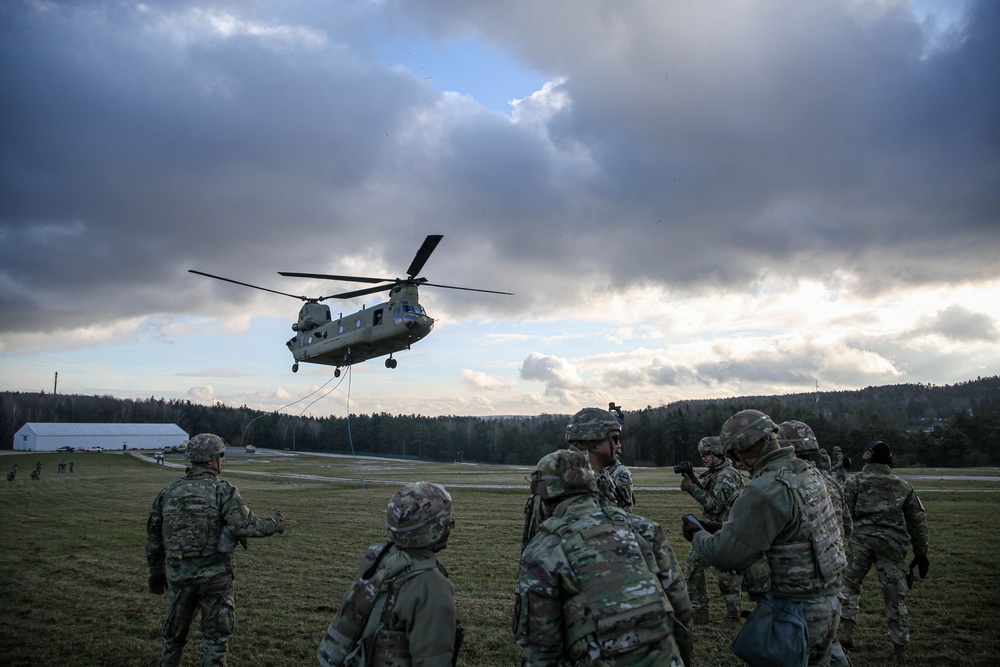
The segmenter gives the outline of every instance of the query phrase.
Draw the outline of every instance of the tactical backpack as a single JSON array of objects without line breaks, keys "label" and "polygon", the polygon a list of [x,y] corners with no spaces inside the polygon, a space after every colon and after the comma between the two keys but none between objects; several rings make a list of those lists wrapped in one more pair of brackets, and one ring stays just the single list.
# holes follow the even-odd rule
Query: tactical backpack
[{"label": "tactical backpack", "polygon": [[394,543],[369,547],[358,576],[348,589],[336,614],[330,624],[317,652],[318,663],[324,667],[366,667],[391,663],[386,662],[407,654],[408,644],[405,633],[390,631],[387,626],[394,604],[397,591],[404,581],[425,572],[441,568],[434,557],[416,562],[402,549],[391,549]]}]

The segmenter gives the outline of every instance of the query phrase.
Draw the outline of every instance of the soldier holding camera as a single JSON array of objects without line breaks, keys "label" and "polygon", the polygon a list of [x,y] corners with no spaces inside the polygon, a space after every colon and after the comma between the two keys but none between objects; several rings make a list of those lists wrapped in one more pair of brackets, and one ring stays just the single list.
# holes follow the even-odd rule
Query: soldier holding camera
[{"label": "soldier holding camera", "polygon": [[[698,450],[704,465],[708,468],[699,481],[694,475],[690,463],[686,462],[674,468],[675,472],[684,474],[681,484],[681,489],[691,495],[702,507],[705,522],[722,524],[728,517],[730,508],[737,494],[744,486],[743,477],[725,456],[718,436],[704,437],[699,443]],[[686,563],[687,584],[696,624],[706,624],[709,620],[709,608],[705,574],[708,564],[692,549],[688,555]],[[715,569],[719,588],[725,602],[727,622],[737,624],[740,618],[740,580],[737,573]]]}]

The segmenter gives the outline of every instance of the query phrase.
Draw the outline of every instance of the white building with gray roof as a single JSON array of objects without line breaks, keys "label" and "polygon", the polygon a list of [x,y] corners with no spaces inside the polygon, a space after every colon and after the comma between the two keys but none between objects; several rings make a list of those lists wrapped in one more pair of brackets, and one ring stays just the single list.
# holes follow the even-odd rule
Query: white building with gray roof
[{"label": "white building with gray roof", "polygon": [[180,445],[188,439],[188,434],[175,424],[86,423],[26,423],[14,436],[13,449],[25,451],[55,451],[62,447],[68,446],[78,450],[96,446],[109,450],[136,449],[159,449]]}]

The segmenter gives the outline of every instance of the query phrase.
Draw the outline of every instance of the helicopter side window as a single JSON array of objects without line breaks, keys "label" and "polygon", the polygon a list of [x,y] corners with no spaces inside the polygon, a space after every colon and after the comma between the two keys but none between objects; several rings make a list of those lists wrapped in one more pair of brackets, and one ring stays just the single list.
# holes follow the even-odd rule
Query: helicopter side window
[{"label": "helicopter side window", "polygon": [[373,318],[373,325],[377,326],[382,324],[383,314],[383,309],[378,309],[374,311]]},{"label": "helicopter side window", "polygon": [[345,330],[343,323],[339,324],[338,331],[341,334],[343,334]]},{"label": "helicopter side window", "polygon": [[362,320],[360,318],[356,320],[355,324],[356,328],[361,328],[362,324]]}]

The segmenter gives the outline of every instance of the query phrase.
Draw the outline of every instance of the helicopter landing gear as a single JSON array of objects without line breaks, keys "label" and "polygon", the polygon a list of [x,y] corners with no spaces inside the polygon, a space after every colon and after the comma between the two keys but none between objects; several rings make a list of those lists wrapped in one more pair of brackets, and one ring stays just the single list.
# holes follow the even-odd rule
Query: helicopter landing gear
[{"label": "helicopter landing gear", "polygon": [[338,366],[338,368],[336,368],[334,372],[334,376],[335,378],[339,378],[341,374],[341,370]]},{"label": "helicopter landing gear", "polygon": [[387,360],[386,358],[385,364],[386,368],[391,369],[395,369],[397,366],[397,360],[394,359],[390,356]]},{"label": "helicopter landing gear", "polygon": [[298,362],[295,362],[292,366],[292,371],[293,373],[297,373],[299,369],[299,365]]}]

